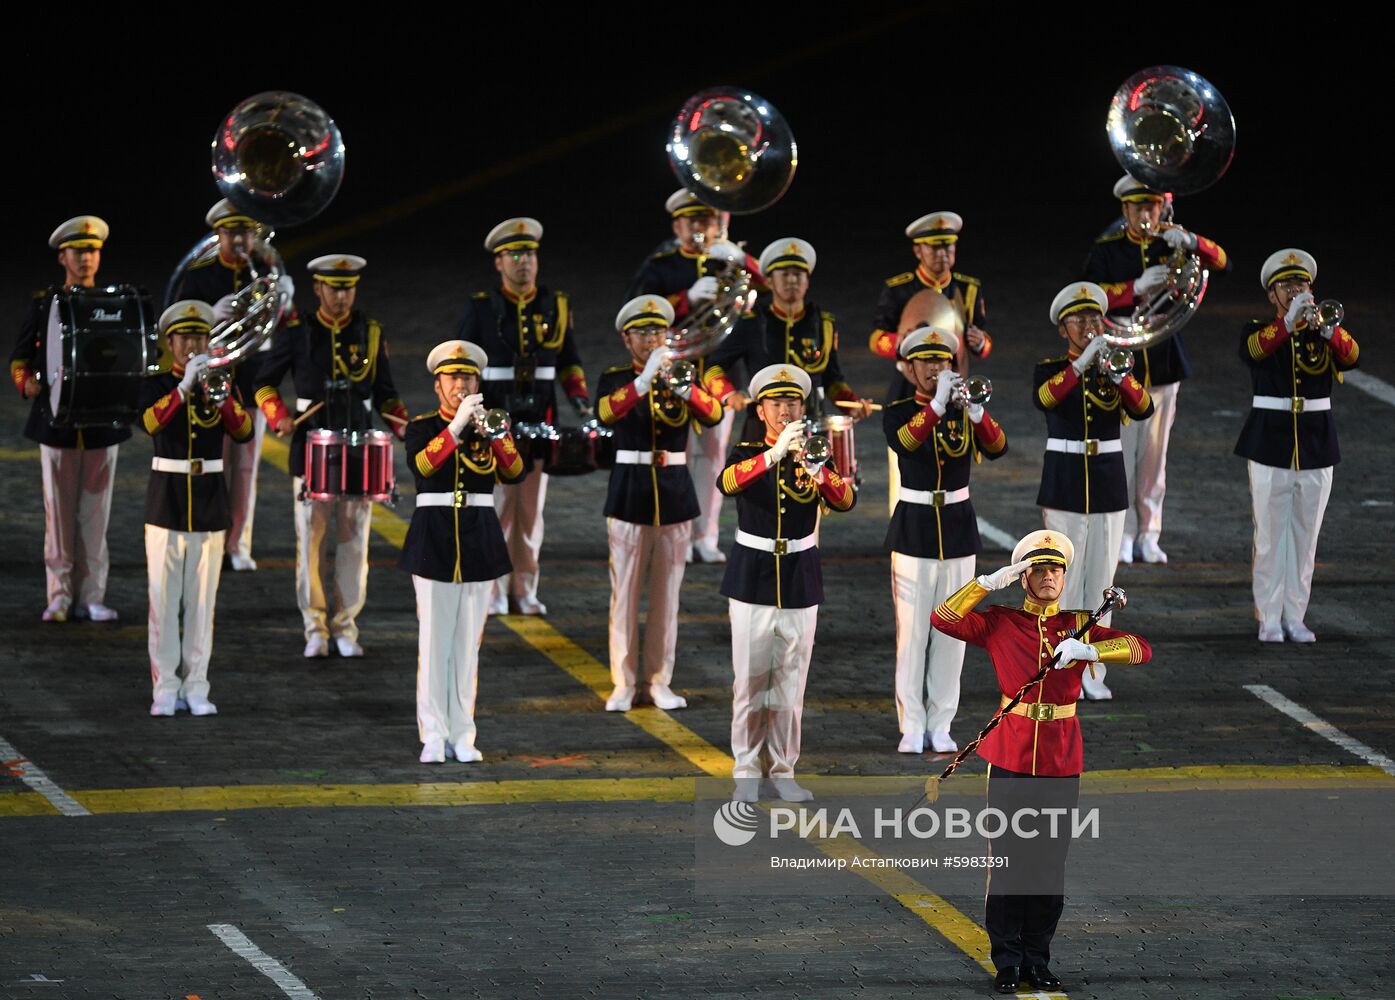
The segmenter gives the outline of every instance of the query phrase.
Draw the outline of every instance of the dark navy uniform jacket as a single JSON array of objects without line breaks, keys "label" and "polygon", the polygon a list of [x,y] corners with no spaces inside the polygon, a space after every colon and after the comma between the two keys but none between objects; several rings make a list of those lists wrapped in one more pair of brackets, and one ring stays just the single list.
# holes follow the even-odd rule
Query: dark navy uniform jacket
[{"label": "dark navy uniform jacket", "polygon": [[641,398],[632,386],[640,367],[632,363],[607,369],[598,382],[597,414],[601,422],[613,428],[615,450],[651,453],[658,459],[652,464],[615,464],[611,470],[604,515],[635,524],[659,525],[679,523],[698,517],[699,504],[687,464],[664,465],[667,454],[684,454],[688,441],[688,427],[693,421],[709,427],[721,422],[723,410],[721,404],[701,387],[695,384],[687,402],[658,384]]},{"label": "dark navy uniform jacket", "polygon": [[[904,272],[887,279],[878,300],[869,347],[874,354],[892,360],[897,360],[897,331],[903,311],[912,297],[927,288],[937,289],[957,308],[963,319],[965,330],[971,325],[987,333],[986,303],[979,279],[951,270],[949,281],[943,286],[937,284],[923,267],[919,266],[914,271]],[[914,385],[897,371],[892,379],[886,398],[887,402],[904,398],[914,393]],[[966,351],[980,360],[986,359],[992,352],[992,338],[986,335],[979,352],[972,352],[965,337],[960,337]]]},{"label": "dark navy uniform jacket", "polygon": [[840,399],[857,401],[856,394],[844,379],[838,356],[838,333],[834,315],[807,301],[801,313],[791,316],[786,314],[771,300],[763,298],[707,357],[702,382],[719,400],[735,389],[735,365],[742,364],[746,378],[768,365],[786,363],[797,365],[809,374],[816,387],[822,386],[829,402]]},{"label": "dark navy uniform jacket", "polygon": [[[995,460],[1007,452],[1007,439],[1001,428],[986,411],[979,424],[972,424],[964,410],[951,405],[941,418],[929,405],[932,397],[919,393],[888,405],[883,411],[883,428],[889,447],[896,453],[901,487],[921,491],[954,491],[968,486],[973,463],[984,455]],[[949,559],[979,554],[981,541],[971,499],[943,506],[897,501],[885,540],[889,550],[918,558]]]},{"label": "dark navy uniform jacket", "polygon": [[1122,451],[1090,453],[1088,442],[1119,441],[1123,416],[1138,420],[1152,416],[1154,405],[1145,388],[1133,375],[1127,375],[1117,388],[1107,376],[1099,375],[1091,367],[1083,378],[1076,375],[1071,355],[1039,361],[1033,376],[1033,404],[1046,414],[1048,437],[1087,442],[1087,450],[1077,453],[1046,451],[1037,502],[1039,506],[1065,511],[1090,514],[1127,510],[1128,504],[1125,468]]},{"label": "dark navy uniform jacket", "polygon": [[[1334,375],[1357,366],[1360,349],[1347,330],[1338,326],[1330,343],[1308,327],[1293,335],[1280,317],[1267,322],[1259,320],[1248,323],[1239,351],[1241,359],[1249,367],[1254,395],[1284,398],[1292,401],[1331,398]],[[1301,409],[1296,401],[1288,410],[1250,409],[1234,453],[1263,465],[1296,470],[1332,467],[1340,461],[1334,411]]]},{"label": "dark navy uniform jacket", "polygon": [[[474,582],[492,580],[509,573],[512,569],[498,516],[492,506],[453,506],[417,506],[413,513],[398,565],[412,575],[442,582]],[[467,427],[463,440],[458,444],[448,428],[449,420],[439,410],[414,418],[407,428],[405,445],[418,496],[445,493],[457,498],[469,494],[493,495],[495,483],[515,484],[526,476],[525,466],[510,434],[491,442]]]},{"label": "dark navy uniform jacket", "polygon": [[222,472],[201,473],[197,463],[222,459],[225,434],[239,443],[250,439],[254,431],[251,417],[231,395],[220,407],[210,404],[198,389],[187,400],[178,388],[184,370],[180,369],[148,378],[143,387],[143,427],[152,438],[155,457],[192,463],[187,472],[150,471],[145,504],[145,524],[183,532],[225,531],[232,525],[225,477]]}]

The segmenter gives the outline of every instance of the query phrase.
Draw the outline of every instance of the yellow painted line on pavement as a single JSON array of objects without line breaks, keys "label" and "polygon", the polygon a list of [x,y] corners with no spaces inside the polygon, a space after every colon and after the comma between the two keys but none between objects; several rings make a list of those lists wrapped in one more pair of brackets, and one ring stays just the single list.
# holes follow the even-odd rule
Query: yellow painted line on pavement
[{"label": "yellow painted line on pavement", "polygon": [[40,456],[40,450],[37,448],[21,448],[17,449],[5,448],[0,448],[0,460],[32,460],[37,461]]}]

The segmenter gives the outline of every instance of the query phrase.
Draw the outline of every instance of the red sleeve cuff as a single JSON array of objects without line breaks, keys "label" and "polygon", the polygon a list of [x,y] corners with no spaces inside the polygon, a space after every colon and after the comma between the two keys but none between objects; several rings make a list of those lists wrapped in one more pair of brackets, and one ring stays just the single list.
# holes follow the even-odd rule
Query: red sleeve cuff
[{"label": "red sleeve cuff", "polygon": [[445,428],[429,440],[427,444],[413,459],[413,464],[422,475],[429,477],[441,468],[453,455],[458,444],[448,428]]},{"label": "red sleeve cuff", "polygon": [[600,399],[597,405],[598,416],[602,423],[611,424],[620,421],[641,399],[632,381]]}]

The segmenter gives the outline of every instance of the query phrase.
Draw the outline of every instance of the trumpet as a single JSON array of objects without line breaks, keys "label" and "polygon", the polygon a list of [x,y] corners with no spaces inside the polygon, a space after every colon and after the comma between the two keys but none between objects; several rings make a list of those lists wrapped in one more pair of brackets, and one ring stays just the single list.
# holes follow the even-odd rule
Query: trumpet
[{"label": "trumpet", "polygon": [[1339,300],[1328,299],[1315,303],[1308,303],[1304,310],[1304,319],[1309,327],[1322,331],[1329,331],[1335,329],[1344,320],[1344,306]]},{"label": "trumpet", "polygon": [[820,428],[817,422],[807,417],[798,422],[803,425],[802,435],[792,449],[798,459],[806,465],[822,467],[832,459],[832,446],[829,438],[819,432]]},{"label": "trumpet", "polygon": [[967,378],[956,376],[952,384],[952,394],[958,400],[960,407],[966,409],[971,406],[984,406],[991,398],[993,389],[991,380],[983,376],[974,375]]},{"label": "trumpet", "polygon": [[[487,409],[479,409],[472,414],[471,423],[476,432],[481,436],[491,439],[499,439],[511,432],[511,421],[507,411],[498,407]],[[465,397],[461,396],[457,402],[457,406],[462,405]]]},{"label": "trumpet", "polygon": [[692,362],[685,359],[671,359],[660,368],[657,378],[664,383],[670,391],[679,394],[691,389],[697,382],[697,368]]},{"label": "trumpet", "polygon": [[1122,347],[1112,347],[1095,356],[1094,367],[1100,376],[1107,377],[1116,383],[1132,372],[1134,365],[1134,357],[1131,351]]}]

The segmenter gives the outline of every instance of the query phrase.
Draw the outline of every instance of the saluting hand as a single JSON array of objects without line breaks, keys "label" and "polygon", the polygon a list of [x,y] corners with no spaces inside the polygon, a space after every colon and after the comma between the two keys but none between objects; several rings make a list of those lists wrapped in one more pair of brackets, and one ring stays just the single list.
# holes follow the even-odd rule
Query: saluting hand
[{"label": "saluting hand", "polygon": [[989,590],[998,590],[1009,586],[1020,578],[1032,565],[1029,560],[1023,560],[998,570],[991,574],[978,576],[975,581],[981,586]]}]

